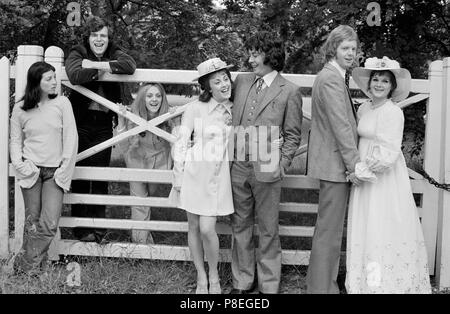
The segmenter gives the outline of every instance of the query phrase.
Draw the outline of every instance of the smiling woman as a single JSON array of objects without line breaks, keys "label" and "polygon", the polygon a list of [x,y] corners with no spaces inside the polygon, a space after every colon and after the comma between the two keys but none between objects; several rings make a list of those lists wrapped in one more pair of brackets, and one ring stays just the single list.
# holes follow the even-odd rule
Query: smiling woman
[{"label": "smiling woman", "polygon": [[392,95],[397,86],[396,80],[394,74],[390,71],[372,71],[369,78],[368,90],[369,90],[372,96],[372,100],[375,105],[379,106],[384,101],[392,97]]},{"label": "smiling woman", "polygon": [[[228,140],[231,133],[231,113],[232,103],[230,99],[232,82],[230,73],[228,69],[233,66],[227,64],[219,58],[213,58],[198,64],[198,80],[203,91],[198,100],[187,105],[179,131],[179,136],[174,148],[174,180],[171,195],[175,202],[177,207],[186,210],[188,218],[188,239],[189,247],[197,272],[197,294],[221,294],[221,287],[218,271],[219,243],[215,227],[217,216],[225,216],[234,212],[228,156]],[[204,265],[204,259],[205,253],[209,264],[209,275],[207,275]],[[211,155],[208,149],[211,145],[215,148]],[[194,139],[193,146],[189,145],[192,134]]]},{"label": "smiling woman", "polygon": [[401,150],[404,122],[403,111],[394,103],[403,100],[409,95],[411,80],[409,71],[400,67],[399,63],[384,56],[384,59],[372,58],[367,59],[364,67],[359,67],[353,70],[353,77],[356,83],[371,99],[360,106],[358,110],[358,147],[360,160],[355,166],[355,175],[362,183],[352,187],[348,208],[347,251],[347,265],[346,288],[349,293],[431,293],[427,260],[427,252],[416,206],[414,201],[405,160]]},{"label": "smiling woman", "polygon": [[[168,170],[172,168],[171,148],[170,143],[148,131],[139,134],[128,138],[119,143],[119,147],[122,151],[127,168],[152,169]],[[166,94],[162,85],[158,83],[149,83],[140,88],[134,101],[131,107],[132,112],[146,120],[150,120],[169,111],[169,106]],[[145,182],[130,182],[130,195],[141,197],[155,196],[158,185]],[[131,218],[134,220],[150,220],[151,214],[151,208],[144,206],[131,206]],[[146,230],[132,230],[132,241],[138,243],[153,244],[154,240],[150,232]],[[131,122],[127,122],[123,116],[119,114],[117,131],[119,134],[134,127]],[[166,131],[171,132],[177,123],[177,120],[171,120],[159,126]],[[121,106],[122,110],[126,110],[125,106]]]}]

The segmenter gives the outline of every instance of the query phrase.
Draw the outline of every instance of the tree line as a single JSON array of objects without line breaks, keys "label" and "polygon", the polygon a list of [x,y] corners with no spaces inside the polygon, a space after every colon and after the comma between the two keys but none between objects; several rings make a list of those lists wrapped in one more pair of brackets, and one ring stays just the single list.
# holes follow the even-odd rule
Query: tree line
[{"label": "tree line", "polygon": [[[348,24],[356,29],[361,42],[361,59],[374,56],[381,57],[385,55],[400,62],[403,67],[408,68],[414,78],[427,78],[429,62],[450,56],[450,0],[380,0],[376,2],[380,9],[380,26],[370,26],[367,22],[369,0],[224,0],[220,1],[206,0],[79,0],[75,1],[65,0],[0,0],[0,57],[7,55],[13,61],[18,45],[59,46],[67,53],[71,46],[81,41],[81,27],[67,25],[68,3],[75,2],[79,4],[81,25],[90,13],[108,19],[114,29],[114,38],[137,62],[139,68],[179,69],[194,70],[199,63],[209,57],[216,56],[236,66],[233,70],[247,71],[242,44],[248,35],[259,29],[266,29],[277,33],[286,42],[287,54],[285,73],[316,74],[323,65],[320,53],[320,47],[331,30],[339,24]],[[425,102],[406,109],[406,134],[411,133],[414,146],[421,146],[424,134],[423,119],[425,112]],[[186,93],[180,86],[175,92]],[[412,149],[419,155],[420,149]]]}]

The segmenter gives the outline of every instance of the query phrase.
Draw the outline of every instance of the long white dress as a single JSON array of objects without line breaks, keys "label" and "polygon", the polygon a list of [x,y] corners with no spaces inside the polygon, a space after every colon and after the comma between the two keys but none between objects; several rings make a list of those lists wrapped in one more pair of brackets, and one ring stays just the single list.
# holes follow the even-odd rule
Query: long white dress
[{"label": "long white dress", "polygon": [[362,185],[353,187],[350,195],[347,236],[347,265],[346,288],[348,293],[431,293],[427,260],[427,253],[417,210],[413,197],[406,165],[401,149],[404,120],[403,111],[390,100],[380,107],[372,109],[370,100],[358,109],[358,120],[359,148],[361,160],[355,170],[356,175],[366,181]]}]

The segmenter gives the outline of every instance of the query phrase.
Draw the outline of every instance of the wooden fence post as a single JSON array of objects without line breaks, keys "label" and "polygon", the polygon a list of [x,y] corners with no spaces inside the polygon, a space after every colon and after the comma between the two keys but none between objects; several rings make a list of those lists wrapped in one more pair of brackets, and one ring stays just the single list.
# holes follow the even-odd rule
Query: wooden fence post
[{"label": "wooden fence post", "polygon": [[[442,111],[443,65],[441,60],[432,62],[429,68],[429,82],[430,94],[426,110],[426,124],[424,150],[424,170],[431,176],[437,180],[440,180],[440,174],[442,155],[441,139],[443,135],[442,130]],[[431,276],[435,271],[435,264],[438,217],[438,201],[441,191],[429,183],[426,193],[423,196],[423,200],[422,209],[423,207],[422,226],[428,254],[428,263]]]},{"label": "wooden fence post", "polygon": [[62,69],[64,62],[64,53],[62,49],[58,47],[54,46],[49,46],[45,51],[45,61],[55,67],[56,78],[57,82],[56,92],[61,95],[61,85]]},{"label": "wooden fence post", "polygon": [[[439,201],[438,232],[437,259],[437,274],[436,278],[439,289],[450,288],[450,192],[446,191],[442,191]],[[441,165],[441,182],[450,183],[450,95],[450,58],[445,58],[443,65],[443,79],[442,108],[442,129],[441,146],[443,150],[442,154],[443,158]]]},{"label": "wooden fence post", "polygon": [[0,59],[0,142],[0,259],[4,259],[8,258],[9,252],[9,168],[9,152],[8,148],[9,128],[9,106],[10,84],[10,62],[8,58],[4,57]]},{"label": "wooden fence post", "polygon": [[[23,97],[26,84],[28,68],[35,62],[43,60],[43,48],[40,46],[22,45],[18,47],[18,54],[16,63],[15,88],[15,100],[16,104]],[[25,214],[25,208],[23,198],[20,187],[15,179],[15,201],[14,205],[15,211],[15,220],[14,241],[10,251],[18,252],[22,246]]]},{"label": "wooden fence post", "polygon": [[[56,79],[57,82],[56,93],[61,94],[61,80],[62,68],[64,61],[64,53],[62,49],[55,46],[51,46],[46,49],[45,54],[45,61],[55,67]],[[49,248],[48,252],[48,256],[49,260],[59,260],[58,247],[58,242],[61,238],[59,226],[57,232]]]}]

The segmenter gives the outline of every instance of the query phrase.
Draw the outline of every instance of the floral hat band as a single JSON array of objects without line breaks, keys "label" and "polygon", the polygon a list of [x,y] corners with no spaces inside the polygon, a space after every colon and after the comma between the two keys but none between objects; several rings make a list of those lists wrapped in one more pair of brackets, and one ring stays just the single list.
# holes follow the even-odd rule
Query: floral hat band
[{"label": "floral hat band", "polygon": [[198,77],[197,77],[192,81],[196,81],[200,78],[211,73],[219,71],[223,69],[228,69],[234,66],[232,65],[228,65],[223,61],[219,58],[213,58],[205,61],[201,63],[197,66],[198,73]]},{"label": "floral hat band", "polygon": [[377,70],[385,70],[400,69],[400,65],[397,61],[389,59],[389,58],[385,56],[381,59],[375,57],[371,58],[369,58],[365,61],[364,68],[368,69]]}]

